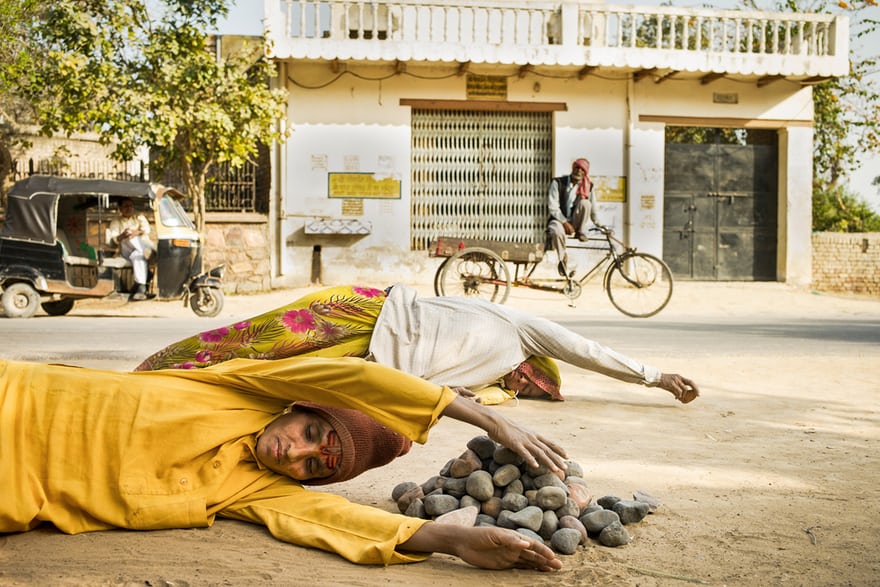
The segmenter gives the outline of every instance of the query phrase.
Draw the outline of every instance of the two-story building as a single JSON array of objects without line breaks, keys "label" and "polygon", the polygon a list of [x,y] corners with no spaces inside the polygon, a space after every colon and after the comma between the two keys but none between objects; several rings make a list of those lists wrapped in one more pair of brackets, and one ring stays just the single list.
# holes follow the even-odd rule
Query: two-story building
[{"label": "two-story building", "polygon": [[569,0],[401,0],[390,2],[264,0],[269,55],[279,63],[279,83],[289,91],[289,139],[273,151],[273,202],[269,216],[275,278],[293,285],[313,281],[387,283],[406,281],[429,283],[438,263],[425,252],[433,237],[452,236],[522,242],[544,242],[547,193],[552,176],[569,173],[574,158],[588,157],[598,193],[600,221],[636,247],[664,258],[677,278],[705,280],[776,280],[805,285],[811,280],[811,167],[813,143],[811,85],[848,72],[848,19],[829,15],[618,6]]}]

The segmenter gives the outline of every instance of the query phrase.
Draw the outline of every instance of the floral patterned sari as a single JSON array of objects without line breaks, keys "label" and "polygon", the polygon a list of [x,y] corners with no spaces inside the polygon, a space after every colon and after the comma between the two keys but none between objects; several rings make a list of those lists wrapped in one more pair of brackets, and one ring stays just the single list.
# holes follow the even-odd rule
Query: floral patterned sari
[{"label": "floral patterned sari", "polygon": [[267,360],[298,356],[343,357],[347,356],[366,357],[376,321],[386,298],[385,292],[378,289],[354,286],[341,286],[321,290],[286,305],[253,318],[201,333],[169,345],[144,360],[134,371],[202,368],[236,358],[263,359]]}]

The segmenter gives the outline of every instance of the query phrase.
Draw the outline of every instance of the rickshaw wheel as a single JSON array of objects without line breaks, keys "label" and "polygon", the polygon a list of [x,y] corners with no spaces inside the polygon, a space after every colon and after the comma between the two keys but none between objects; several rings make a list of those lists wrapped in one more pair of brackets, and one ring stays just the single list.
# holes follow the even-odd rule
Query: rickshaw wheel
[{"label": "rickshaw wheel", "polygon": [[438,280],[440,295],[478,297],[502,305],[507,299],[511,285],[511,277],[506,263],[498,254],[489,249],[478,247],[467,247],[457,252],[443,264]]},{"label": "rickshaw wheel", "polygon": [[30,284],[23,282],[18,282],[10,285],[4,288],[0,302],[7,317],[12,318],[28,318],[33,316],[36,312],[40,304],[40,299],[39,295]]},{"label": "rickshaw wheel", "polygon": [[61,300],[44,302],[40,305],[46,313],[51,316],[60,316],[65,315],[71,311],[75,304],[75,300],[71,298],[62,298]]},{"label": "rickshaw wheel", "polygon": [[223,293],[219,288],[207,287],[200,287],[189,299],[190,306],[194,313],[201,317],[213,317],[219,314],[223,307],[224,303],[224,297]]}]

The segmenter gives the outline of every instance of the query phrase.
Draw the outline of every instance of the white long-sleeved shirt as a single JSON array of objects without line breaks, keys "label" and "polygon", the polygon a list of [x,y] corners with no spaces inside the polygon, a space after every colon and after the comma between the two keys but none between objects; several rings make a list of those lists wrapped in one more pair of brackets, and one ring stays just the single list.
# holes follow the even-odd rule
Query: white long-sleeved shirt
[{"label": "white long-sleeved shirt", "polygon": [[414,290],[402,285],[395,285],[391,290],[378,318],[370,343],[369,351],[378,363],[394,367],[441,385],[466,387],[474,390],[491,385],[531,356],[545,356],[627,382],[656,386],[659,382],[661,373],[659,369],[638,362],[549,320],[477,298],[451,297],[419,298]]}]

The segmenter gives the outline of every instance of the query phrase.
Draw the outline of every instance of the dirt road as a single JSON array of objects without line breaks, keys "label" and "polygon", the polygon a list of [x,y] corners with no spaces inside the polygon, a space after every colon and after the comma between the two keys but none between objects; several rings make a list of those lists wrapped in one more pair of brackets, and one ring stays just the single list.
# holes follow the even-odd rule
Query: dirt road
[{"label": "dirt road", "polygon": [[[565,569],[555,574],[481,571],[439,554],[420,564],[384,568],[356,567],[335,556],[278,543],[259,527],[221,520],[208,529],[143,532],[112,531],[66,537],[49,528],[0,538],[0,585],[427,585],[689,585],[876,585],[880,572],[880,383],[880,347],[857,352],[830,343],[818,353],[765,355],[744,348],[718,356],[709,349],[694,356],[680,356],[672,344],[637,358],[663,369],[686,374],[701,383],[703,396],[688,406],[678,405],[664,392],[629,385],[563,366],[565,404],[524,401],[495,409],[560,441],[583,467],[594,495],[628,496],[640,489],[660,498],[664,505],[644,521],[628,527],[633,542],[614,550],[593,544],[563,558]],[[711,317],[780,315],[861,318],[878,328],[880,300],[821,295],[776,284],[684,284],[677,287],[672,303],[657,319],[682,320]],[[476,431],[454,421],[440,421],[429,441],[392,465],[331,489],[354,500],[394,511],[389,492],[398,481],[424,481],[462,449]],[[277,306],[303,292],[299,290],[228,299],[224,316],[240,318]],[[549,315],[564,311],[564,300],[518,289],[510,303]],[[583,309],[585,318],[615,315],[607,299]]]}]

